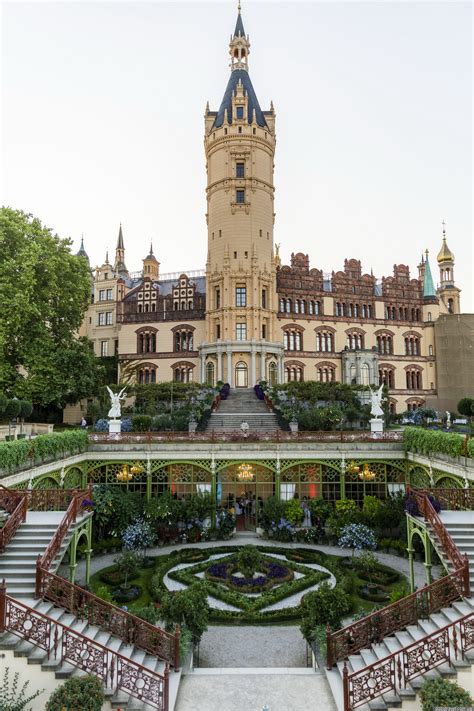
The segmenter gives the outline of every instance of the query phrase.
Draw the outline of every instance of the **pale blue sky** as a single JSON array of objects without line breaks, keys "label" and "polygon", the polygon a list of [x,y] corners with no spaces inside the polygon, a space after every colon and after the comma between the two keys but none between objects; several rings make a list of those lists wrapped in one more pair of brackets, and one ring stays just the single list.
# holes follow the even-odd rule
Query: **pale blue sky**
[{"label": "pale blue sky", "polygon": [[[441,219],[447,220],[448,243],[457,258],[455,272],[464,311],[472,310],[472,6],[470,2],[243,2],[243,20],[251,41],[250,72],[262,109],[274,101],[277,117],[275,241],[279,242],[285,264],[293,250],[309,253],[311,265],[329,271],[342,268],[344,258],[355,257],[378,277],[391,274],[394,263],[408,263],[414,277],[422,249],[429,248],[434,279],[438,279],[436,256],[441,243]],[[210,2],[3,3],[2,48],[3,161],[2,202],[33,213],[63,236],[72,236],[78,249],[82,231],[92,264],[102,263],[107,246],[112,257],[120,220],[123,224],[127,267],[138,270],[152,240],[163,272],[203,268],[206,260],[205,165],[203,146],[203,112],[207,101],[217,110],[228,79],[228,41],[236,20],[236,2]]]}]

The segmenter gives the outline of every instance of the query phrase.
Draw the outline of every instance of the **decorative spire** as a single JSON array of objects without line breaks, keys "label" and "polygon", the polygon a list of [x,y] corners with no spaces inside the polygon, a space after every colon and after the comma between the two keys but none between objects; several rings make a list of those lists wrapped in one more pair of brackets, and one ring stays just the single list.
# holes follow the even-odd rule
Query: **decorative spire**
[{"label": "decorative spire", "polygon": [[117,273],[121,276],[129,274],[127,268],[125,264],[125,251],[123,235],[122,227],[122,223],[120,223],[118,236],[116,248],[115,253],[115,259],[114,268]]},{"label": "decorative spire", "polygon": [[241,5],[240,0],[239,0],[238,5],[238,17],[236,23],[234,34],[234,37],[245,37],[245,33],[241,14]]},{"label": "decorative spire", "polygon": [[82,233],[81,238],[81,242],[80,247],[77,253],[76,252],[76,256],[80,256],[86,259],[89,265],[90,263],[89,258],[85,250],[84,245],[84,238]]},{"label": "decorative spire", "polygon": [[442,222],[443,228],[442,232],[443,238],[442,246],[440,252],[438,253],[437,260],[439,264],[446,262],[454,262],[454,255],[449,248],[446,241],[446,231],[445,226],[446,224],[444,220]]},{"label": "decorative spire", "polygon": [[430,267],[428,255],[429,255],[428,248],[425,251],[426,258],[424,263],[423,284],[423,298],[431,298],[436,297],[436,293]]},{"label": "decorative spire", "polygon": [[118,238],[117,243],[117,247],[115,248],[119,249],[124,250],[124,245],[122,229],[122,223],[120,223]]},{"label": "decorative spire", "polygon": [[109,263],[108,249],[108,247],[106,251],[105,264],[108,265]]},{"label": "decorative spire", "polygon": [[248,71],[248,57],[250,50],[250,43],[248,38],[245,33],[241,12],[240,3],[238,4],[238,15],[233,36],[231,36],[229,51],[231,58],[231,70],[244,70]]}]

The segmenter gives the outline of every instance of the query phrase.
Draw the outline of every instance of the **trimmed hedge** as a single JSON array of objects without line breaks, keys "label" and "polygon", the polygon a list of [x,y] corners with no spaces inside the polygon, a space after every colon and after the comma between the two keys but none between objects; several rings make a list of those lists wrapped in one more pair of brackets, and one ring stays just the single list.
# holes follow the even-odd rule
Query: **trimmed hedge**
[{"label": "trimmed hedge", "polygon": [[88,446],[88,433],[82,430],[72,430],[59,433],[40,435],[32,439],[24,439],[11,441],[0,444],[0,468],[9,472],[22,465],[28,463],[32,465],[37,461],[49,458],[59,458],[69,454],[85,451]]},{"label": "trimmed hedge", "polygon": [[403,434],[404,452],[410,451],[426,455],[436,453],[441,453],[453,457],[465,456],[474,457],[474,440],[460,434],[437,431],[427,430],[420,427],[406,427]]}]

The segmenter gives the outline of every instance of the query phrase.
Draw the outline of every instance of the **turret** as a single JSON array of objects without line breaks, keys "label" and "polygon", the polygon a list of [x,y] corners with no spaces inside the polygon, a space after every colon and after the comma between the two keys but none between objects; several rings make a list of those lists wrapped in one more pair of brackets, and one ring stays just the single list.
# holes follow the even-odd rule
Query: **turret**
[{"label": "turret", "polygon": [[150,251],[143,261],[143,276],[152,279],[159,279],[159,268],[160,264],[154,255],[152,241],[150,247]]},{"label": "turret", "polygon": [[438,289],[438,294],[443,305],[448,313],[460,313],[460,290],[456,287],[454,279],[454,255],[447,245],[445,223],[443,220],[443,230],[442,245],[437,257],[440,274],[440,281]]}]

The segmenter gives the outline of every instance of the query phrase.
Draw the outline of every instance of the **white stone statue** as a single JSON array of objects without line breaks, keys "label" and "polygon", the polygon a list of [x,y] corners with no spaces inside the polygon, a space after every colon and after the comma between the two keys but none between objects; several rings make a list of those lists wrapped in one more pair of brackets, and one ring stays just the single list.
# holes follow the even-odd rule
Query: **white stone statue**
[{"label": "white stone statue", "polygon": [[111,389],[106,385],[111,401],[111,407],[108,413],[108,418],[119,419],[121,416],[121,408],[120,401],[126,398],[125,387],[118,393],[113,393]]},{"label": "white stone statue", "polygon": [[448,411],[446,411],[446,428],[449,429],[450,429],[451,425],[451,413]]},{"label": "white stone statue", "polygon": [[242,421],[241,425],[240,426],[241,431],[244,437],[247,437],[248,435],[249,429],[249,425],[246,421]]},{"label": "white stone statue", "polygon": [[382,407],[381,408],[383,397],[382,393],[383,389],[383,383],[377,391],[372,391],[369,385],[371,400],[371,415],[377,419],[383,416],[384,413]]}]

